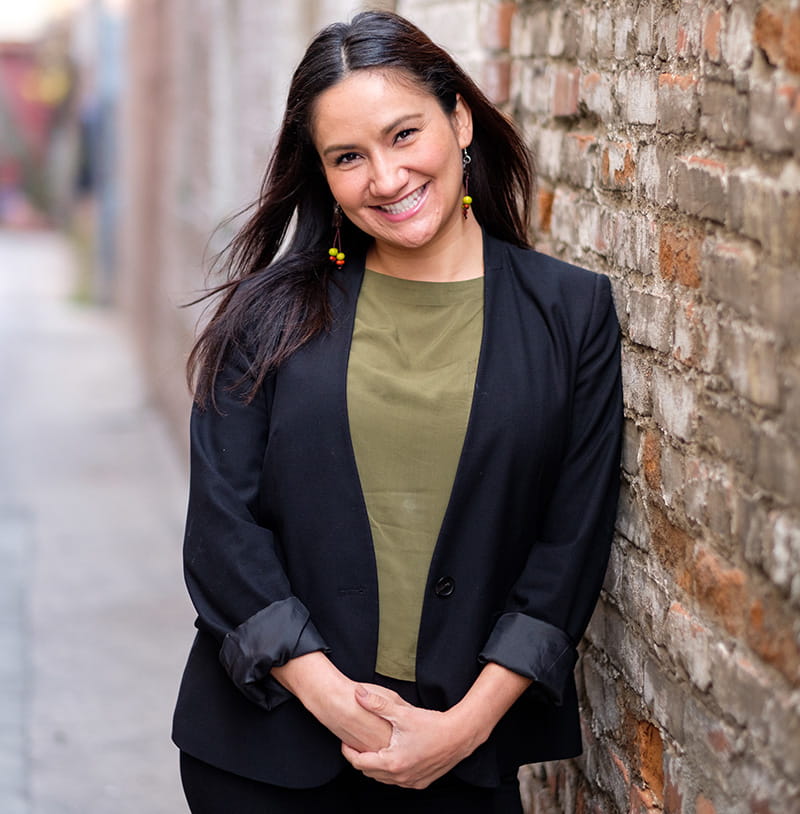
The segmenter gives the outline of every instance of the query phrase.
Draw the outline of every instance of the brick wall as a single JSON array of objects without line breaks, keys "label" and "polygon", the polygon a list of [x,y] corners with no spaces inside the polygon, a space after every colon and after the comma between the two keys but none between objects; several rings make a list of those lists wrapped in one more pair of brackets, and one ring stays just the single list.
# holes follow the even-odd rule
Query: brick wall
[{"label": "brick wall", "polygon": [[432,39],[450,52],[497,105],[506,108],[510,98],[511,57],[509,49],[512,21],[517,10],[517,3],[506,0],[397,0],[393,8],[422,28]]},{"label": "brick wall", "polygon": [[623,328],[626,420],[623,491],[614,550],[602,601],[592,621],[579,670],[587,751],[581,759],[526,770],[530,812],[755,812],[762,814],[800,810],[800,213],[800,2],[561,1],[516,3],[511,36],[511,107],[537,154],[540,178],[535,236],[540,249],[609,275]]}]

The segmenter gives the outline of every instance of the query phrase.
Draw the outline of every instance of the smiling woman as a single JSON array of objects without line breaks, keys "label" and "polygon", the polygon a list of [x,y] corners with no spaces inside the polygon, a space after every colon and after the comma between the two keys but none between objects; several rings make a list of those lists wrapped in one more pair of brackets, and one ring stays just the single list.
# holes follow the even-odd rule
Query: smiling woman
[{"label": "smiling woman", "polygon": [[468,106],[459,95],[451,113],[443,109],[438,100],[402,71],[387,69],[356,71],[320,95],[316,103],[313,128],[315,146],[319,152],[330,191],[351,223],[375,239],[367,253],[367,266],[382,273],[412,279],[437,281],[482,276],[481,230],[474,218],[462,218],[463,178],[463,153],[472,141],[472,115]]},{"label": "smiling woman", "polygon": [[446,53],[406,20],[386,12],[366,12],[317,34],[294,74],[279,138],[254,213],[227,254],[228,280],[212,292],[222,296],[189,357],[196,398],[191,427],[192,475],[184,548],[186,581],[197,612],[197,631],[173,720],[186,794],[193,812],[476,812],[522,812],[515,772],[522,763],[574,756],[581,750],[573,669],[580,641],[602,584],[616,509],[621,418],[618,328],[607,279],[534,252],[526,241],[533,182],[532,161],[518,133]]}]

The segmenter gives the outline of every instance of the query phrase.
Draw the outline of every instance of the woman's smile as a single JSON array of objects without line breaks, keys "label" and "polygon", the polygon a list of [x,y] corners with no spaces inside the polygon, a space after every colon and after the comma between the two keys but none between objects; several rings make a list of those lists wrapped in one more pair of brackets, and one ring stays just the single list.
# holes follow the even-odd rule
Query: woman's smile
[{"label": "woman's smile", "polygon": [[413,216],[422,206],[426,197],[428,186],[428,182],[423,185],[398,201],[393,203],[372,206],[382,212],[392,221],[400,221]]}]

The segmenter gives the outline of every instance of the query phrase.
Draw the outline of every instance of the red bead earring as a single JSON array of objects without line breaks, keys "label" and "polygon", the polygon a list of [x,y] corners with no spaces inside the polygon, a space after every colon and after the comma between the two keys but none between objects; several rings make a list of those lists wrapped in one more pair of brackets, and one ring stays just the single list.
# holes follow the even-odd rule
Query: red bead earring
[{"label": "red bead earring", "polygon": [[465,147],[463,150],[462,163],[463,169],[465,194],[462,199],[462,209],[464,221],[466,220],[473,200],[469,193],[469,184],[470,166],[472,159]]},{"label": "red bead earring", "polygon": [[345,254],[341,249],[341,234],[340,234],[342,218],[342,210],[338,202],[335,206],[332,226],[334,230],[333,246],[329,250],[329,257],[330,261],[335,263],[339,267],[343,266],[345,262]]}]

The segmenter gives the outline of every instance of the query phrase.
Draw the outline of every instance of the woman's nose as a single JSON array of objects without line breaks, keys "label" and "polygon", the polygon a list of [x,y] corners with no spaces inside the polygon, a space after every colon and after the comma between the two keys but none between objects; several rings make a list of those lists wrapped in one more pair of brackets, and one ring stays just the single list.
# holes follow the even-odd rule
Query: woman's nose
[{"label": "woman's nose", "polygon": [[385,200],[390,200],[405,188],[408,178],[408,171],[398,163],[385,156],[378,155],[373,158],[370,165],[370,192],[373,197]]}]

